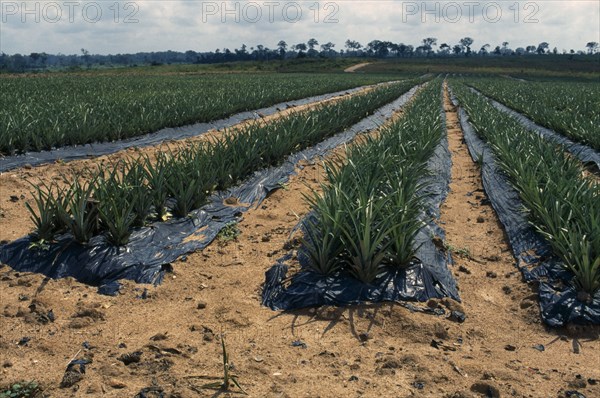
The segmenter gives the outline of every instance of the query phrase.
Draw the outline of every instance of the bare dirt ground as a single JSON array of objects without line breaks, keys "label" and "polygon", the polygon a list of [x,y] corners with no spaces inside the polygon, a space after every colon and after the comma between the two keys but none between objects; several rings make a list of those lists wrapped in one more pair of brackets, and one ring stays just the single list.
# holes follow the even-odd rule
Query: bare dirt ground
[{"label": "bare dirt ground", "polygon": [[[453,270],[459,284],[466,321],[459,324],[444,317],[415,313],[393,303],[336,308],[330,307],[282,313],[274,312],[259,305],[264,273],[281,254],[295,224],[308,210],[301,195],[316,187],[322,176],[321,164],[307,164],[287,186],[268,197],[258,209],[247,212],[239,226],[241,234],[232,242],[216,241],[202,252],[189,255],[185,261],[178,261],[161,286],[155,287],[126,283],[119,297],[107,297],[71,279],[46,280],[40,275],[17,273],[5,266],[0,269],[0,385],[35,378],[51,397],[134,397],[142,388],[151,387],[145,396],[157,398],[162,390],[165,397],[239,396],[200,388],[222,372],[220,333],[224,333],[230,358],[242,387],[252,397],[567,397],[567,391],[576,390],[588,397],[600,397],[600,346],[597,327],[550,330],[541,325],[534,290],[521,281],[501,229],[481,187],[478,168],[469,157],[451,104],[447,100],[445,105],[453,162],[451,192],[443,208],[441,220],[456,261]],[[60,388],[66,366],[72,358],[92,359],[81,379],[69,387]],[[460,304],[445,300],[428,305],[456,307]],[[68,373],[66,385],[80,377]],[[544,352],[532,347],[543,344]]]},{"label": "bare dirt ground", "polygon": [[370,62],[366,62],[364,63],[360,63],[349,67],[344,70],[344,72],[348,73],[352,73],[372,63]]}]

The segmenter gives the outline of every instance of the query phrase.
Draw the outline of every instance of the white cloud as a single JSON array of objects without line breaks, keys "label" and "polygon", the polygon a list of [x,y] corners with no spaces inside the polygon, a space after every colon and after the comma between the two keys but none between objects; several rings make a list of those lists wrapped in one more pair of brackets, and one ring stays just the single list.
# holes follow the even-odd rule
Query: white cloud
[{"label": "white cloud", "polygon": [[[21,1],[3,1],[0,10],[0,51],[11,53],[49,52],[77,53],[81,47],[100,54],[168,50],[183,51],[187,50],[206,51],[227,47],[233,49],[244,43],[250,47],[260,43],[273,49],[281,38],[289,44],[305,42],[313,36],[321,43],[329,41],[336,43],[336,49],[342,48],[346,39],[358,40],[364,45],[374,39],[418,45],[424,37],[438,37],[438,43],[456,44],[461,37],[469,36],[475,39],[474,49],[488,42],[493,46],[507,40],[512,48],[548,41],[551,47],[582,49],[588,41],[600,41],[600,2],[580,0],[565,2],[540,0],[532,2],[518,2],[515,9],[513,1],[446,1],[436,2],[381,0],[291,2],[286,0],[234,1],[203,1],[187,0],[118,2],[115,8],[115,1],[82,1],[70,10],[66,1],[48,1],[28,2],[29,14],[25,14]],[[55,23],[49,21],[57,18],[56,4],[61,12],[61,20]],[[293,23],[299,9],[302,13],[300,20]]]}]

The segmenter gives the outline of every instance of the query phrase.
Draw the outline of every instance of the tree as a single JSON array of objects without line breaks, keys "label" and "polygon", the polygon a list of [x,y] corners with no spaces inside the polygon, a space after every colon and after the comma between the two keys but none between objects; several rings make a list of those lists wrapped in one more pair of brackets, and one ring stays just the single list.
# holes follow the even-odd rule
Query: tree
[{"label": "tree", "polygon": [[396,45],[397,56],[401,56],[403,57],[410,52],[409,49],[410,46],[408,46],[403,43],[400,43]]},{"label": "tree", "polygon": [[487,55],[488,53],[488,49],[490,48],[490,44],[487,44],[487,43],[481,47],[479,51],[479,54],[482,55]]},{"label": "tree", "polygon": [[188,63],[194,63],[198,61],[198,58],[196,52],[192,50],[189,50],[185,52],[185,62]]},{"label": "tree", "polygon": [[12,56],[12,60],[11,65],[9,69],[14,70],[12,71],[24,72],[26,68],[27,64],[26,60],[24,56],[18,53]]},{"label": "tree", "polygon": [[307,45],[304,43],[299,43],[294,46],[295,49],[301,52],[302,51],[306,51],[307,49]]},{"label": "tree", "polygon": [[362,44],[357,41],[352,41],[348,40],[345,45],[352,49],[357,50],[359,50],[362,46]]},{"label": "tree", "polygon": [[257,46],[256,44],[256,50],[252,51],[252,58],[260,60],[267,60],[269,59],[268,54],[270,50],[263,45],[262,44],[258,44]]},{"label": "tree", "polygon": [[330,55],[336,52],[332,49],[335,47],[335,44],[331,42],[328,42],[320,46],[322,51],[322,53],[324,53],[328,55]]},{"label": "tree", "polygon": [[280,40],[277,45],[279,50],[278,49],[281,59],[285,58],[286,50],[288,45],[287,44],[284,40]]},{"label": "tree", "polygon": [[303,52],[307,50],[307,45],[304,43],[299,43],[294,46],[294,48],[299,51],[297,57],[300,58],[305,57],[306,54]]},{"label": "tree", "polygon": [[319,44],[317,40],[313,38],[310,38],[307,43],[309,48],[307,54],[311,57],[316,57],[318,54],[318,52],[314,47]]},{"label": "tree", "polygon": [[466,56],[469,56],[471,52],[470,46],[472,45],[474,40],[473,39],[469,37],[465,37],[460,40],[460,44],[464,47],[466,48]]},{"label": "tree", "polygon": [[429,51],[428,47],[424,45],[423,45],[416,47],[415,52],[418,56],[428,55]]},{"label": "tree", "polygon": [[538,46],[536,52],[541,55],[541,54],[545,54],[547,49],[549,48],[549,44],[546,42],[541,42]]},{"label": "tree", "polygon": [[438,51],[438,53],[441,54],[445,55],[449,53],[451,49],[451,48],[447,43],[443,43],[439,46]]},{"label": "tree", "polygon": [[349,39],[345,41],[345,46],[347,49],[347,54],[349,53],[353,55],[355,55],[362,46],[358,41],[354,41]]},{"label": "tree", "polygon": [[90,66],[91,67],[89,51],[83,48],[81,48],[81,52],[85,62],[89,70]]},{"label": "tree", "polygon": [[598,42],[589,42],[586,44],[586,48],[588,48],[588,54],[592,55],[596,53],[598,50],[599,46]]},{"label": "tree", "polygon": [[460,45],[458,44],[453,46],[453,52],[457,55],[458,55],[463,52],[463,47]]},{"label": "tree", "polygon": [[[240,49],[234,49],[234,54],[235,52],[236,59],[241,60],[247,60],[252,58],[247,50],[247,46],[244,44],[241,45]],[[252,54],[254,53],[253,51]]]},{"label": "tree", "polygon": [[437,38],[429,37],[422,40],[423,45],[419,47],[421,48],[421,49],[426,51],[427,55],[429,55],[432,51],[432,46],[436,45],[437,43]]},{"label": "tree", "polygon": [[529,53],[534,53],[536,49],[536,46],[534,45],[528,45],[526,48],[526,52]]},{"label": "tree", "polygon": [[429,37],[422,40],[423,45],[431,47],[437,44],[437,38]]},{"label": "tree", "polygon": [[388,55],[390,42],[385,42],[378,40],[373,40],[367,44],[367,49],[370,54],[374,54],[380,57],[384,57]]},{"label": "tree", "polygon": [[500,50],[500,54],[503,55],[510,55],[514,52],[508,47],[509,43],[510,42],[505,41],[503,42],[502,43],[502,47]]}]

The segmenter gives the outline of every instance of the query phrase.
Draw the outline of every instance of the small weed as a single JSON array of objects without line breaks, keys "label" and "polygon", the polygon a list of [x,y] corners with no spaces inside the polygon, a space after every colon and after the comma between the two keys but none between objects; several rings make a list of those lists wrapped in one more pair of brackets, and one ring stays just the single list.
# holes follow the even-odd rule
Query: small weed
[{"label": "small weed", "polygon": [[229,361],[229,356],[226,349],[224,334],[221,334],[222,351],[223,359],[223,372],[224,372],[222,381],[215,382],[206,384],[202,386],[202,388],[209,389],[217,389],[225,391],[229,391],[232,384],[236,386],[240,390],[242,394],[247,395],[243,388],[239,384],[237,376],[231,373],[233,366]]},{"label": "small weed", "polygon": [[482,152],[478,154],[477,153],[477,157],[476,162],[480,168],[483,166],[484,160],[484,153]]},{"label": "small weed", "polygon": [[225,225],[225,227],[221,230],[217,236],[218,241],[221,243],[226,243],[237,239],[241,232],[238,227],[238,222],[233,221]]},{"label": "small weed", "polygon": [[472,259],[472,256],[469,248],[468,247],[460,248],[455,247],[449,244],[446,244],[445,248],[449,251],[462,257],[469,258],[467,259]]},{"label": "small weed", "polygon": [[0,398],[34,398],[43,397],[41,390],[37,382],[33,381],[28,382],[23,382],[15,383],[10,386],[6,389],[0,392]]},{"label": "small weed", "polygon": [[44,239],[39,239],[41,240],[31,242],[28,248],[29,250],[33,250],[48,251],[50,248],[49,242]]}]

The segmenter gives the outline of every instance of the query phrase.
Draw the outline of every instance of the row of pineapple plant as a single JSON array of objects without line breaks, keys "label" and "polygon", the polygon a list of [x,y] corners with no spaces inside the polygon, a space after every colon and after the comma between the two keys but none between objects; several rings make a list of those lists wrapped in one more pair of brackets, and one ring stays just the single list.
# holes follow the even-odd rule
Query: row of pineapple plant
[{"label": "row of pineapple plant", "polygon": [[344,75],[328,74],[245,74],[177,75],[147,76],[142,75],[112,76],[95,75],[81,76],[57,74],[32,78],[0,78],[0,156],[29,151],[48,150],[62,146],[121,140],[156,131],[165,127],[174,127],[200,122],[207,122],[226,117],[238,112],[253,110],[279,103],[390,80],[389,76]]},{"label": "row of pineapple plant", "polygon": [[144,156],[130,157],[108,166],[104,165],[65,177],[72,184],[65,186],[55,183],[36,185],[33,194],[35,203],[28,205],[35,227],[34,237],[39,241],[50,242],[63,233],[70,233],[76,242],[87,243],[94,236],[102,234],[111,244],[119,246],[127,244],[133,229],[151,222],[164,220],[168,214],[178,217],[185,217],[193,210],[203,206],[212,192],[233,186],[257,170],[278,164],[288,155],[315,144],[355,123],[407,91],[414,85],[414,80],[376,88],[372,91],[330,103],[320,104],[306,111],[296,112],[268,122],[253,122],[235,130],[226,131],[217,139],[198,142],[191,145],[157,153],[155,157]]},{"label": "row of pineapple plant", "polygon": [[309,266],[317,273],[328,275],[338,272],[347,272],[365,283],[372,283],[385,267],[405,268],[410,265],[415,253],[415,235],[425,225],[422,217],[424,206],[423,192],[428,180],[426,164],[433,154],[445,131],[441,111],[441,78],[429,83],[407,107],[401,118],[379,129],[375,135],[366,137],[364,142],[349,147],[342,156],[328,161],[324,165],[326,178],[319,188],[305,197],[312,211],[303,223],[304,234],[300,251],[307,256]]},{"label": "row of pineapple plant", "polygon": [[600,89],[600,85],[596,82],[524,82],[516,83],[508,79],[490,78],[468,79],[468,84],[492,98],[530,117],[537,123],[561,133],[574,140],[600,151]]},{"label": "row of pineapple plant", "polygon": [[548,142],[533,132],[527,130],[511,117],[493,107],[485,98],[471,91],[462,84],[456,83],[453,87],[454,92],[465,109],[479,136],[490,145],[503,171],[519,194],[531,223],[544,239],[549,242],[556,256],[560,258],[565,268],[573,273],[575,286],[589,297],[600,291],[600,184],[596,178],[585,173],[582,164],[565,152],[563,148]]}]

